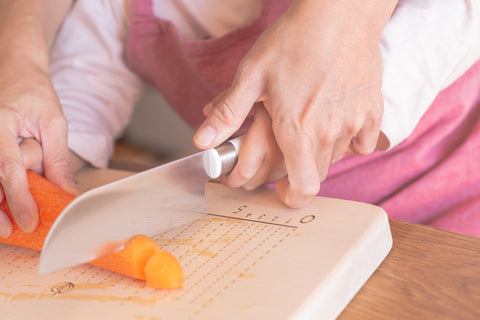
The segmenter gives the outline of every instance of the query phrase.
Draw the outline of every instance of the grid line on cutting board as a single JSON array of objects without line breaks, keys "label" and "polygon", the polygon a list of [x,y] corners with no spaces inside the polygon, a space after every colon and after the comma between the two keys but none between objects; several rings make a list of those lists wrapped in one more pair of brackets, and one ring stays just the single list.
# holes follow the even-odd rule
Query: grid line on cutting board
[{"label": "grid line on cutting board", "polygon": [[185,274],[185,288],[179,292],[164,292],[163,297],[173,296],[177,302],[186,303],[197,306],[193,315],[197,315],[220,294],[231,286],[240,278],[255,276],[248,273],[252,267],[280,243],[291,234],[292,227],[287,225],[267,224],[260,221],[236,219],[228,216],[213,215],[191,223],[180,229],[165,233],[154,238],[161,247],[169,251],[179,259]]}]

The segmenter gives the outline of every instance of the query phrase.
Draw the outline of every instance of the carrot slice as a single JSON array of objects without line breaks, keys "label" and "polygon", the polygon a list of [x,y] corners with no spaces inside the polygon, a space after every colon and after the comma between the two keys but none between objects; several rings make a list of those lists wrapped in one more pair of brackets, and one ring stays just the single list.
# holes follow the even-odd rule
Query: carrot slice
[{"label": "carrot slice", "polygon": [[178,289],[183,287],[183,273],[180,265],[175,257],[165,250],[156,250],[146,264],[145,268],[146,280],[147,285],[154,288],[173,289]]},{"label": "carrot slice", "polygon": [[88,263],[120,273],[135,278],[145,280],[146,278],[144,269],[147,262],[157,249],[159,250],[156,242],[144,235],[136,235],[129,240],[121,251],[99,258]]},{"label": "carrot slice", "polygon": [[[151,278],[156,280],[149,282],[156,288],[171,289],[181,287],[183,280],[183,273],[176,258],[164,250],[160,250],[153,240],[143,235],[137,235],[128,241],[124,249],[118,252],[91,262],[92,264],[135,278],[145,280]],[[33,233],[24,233],[15,222],[5,199],[0,205],[0,209],[11,219],[13,225],[11,235],[7,238],[0,238],[0,243],[8,244],[37,250],[41,250],[46,237],[54,221],[66,206],[75,198],[41,176],[31,171],[27,171],[30,191],[37,205],[39,212],[39,226]],[[157,273],[159,272],[172,272],[171,275]],[[164,279],[170,279],[174,282],[169,282]],[[164,251],[168,254],[158,254]],[[145,268],[149,265],[149,271]],[[156,258],[150,262],[154,256]]]},{"label": "carrot slice", "polygon": [[176,258],[167,251],[159,249],[156,242],[144,235],[136,235],[127,242],[124,249],[116,253],[95,260],[88,263],[107,269],[138,279],[146,280],[148,286],[161,289],[177,289],[182,287],[183,281],[183,273],[179,263]]}]

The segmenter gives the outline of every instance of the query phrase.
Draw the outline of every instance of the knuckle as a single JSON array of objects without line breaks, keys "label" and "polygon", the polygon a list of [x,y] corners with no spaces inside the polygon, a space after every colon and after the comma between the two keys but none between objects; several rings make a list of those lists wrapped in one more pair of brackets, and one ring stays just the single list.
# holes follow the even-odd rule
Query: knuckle
[{"label": "knuckle", "polygon": [[296,117],[290,117],[286,116],[280,117],[280,116],[272,119],[272,129],[278,143],[279,147],[284,146],[290,144],[294,141],[298,149],[303,149],[305,145],[305,147],[312,148],[312,141],[314,140],[316,131],[313,125],[307,122],[296,119]]},{"label": "knuckle", "polygon": [[349,137],[352,137],[356,135],[362,128],[364,124],[364,118],[360,116],[357,116],[352,118],[347,127],[347,133]]},{"label": "knuckle", "polygon": [[368,121],[371,123],[373,127],[380,126],[382,120],[384,107],[383,104],[383,99],[381,98],[378,103],[373,102],[370,111],[367,115]]},{"label": "knuckle", "polygon": [[374,152],[376,146],[374,144],[368,143],[354,143],[354,151],[359,154],[362,155],[368,155]]},{"label": "knuckle", "polygon": [[65,117],[61,114],[56,114],[46,121],[45,128],[45,130],[54,134],[65,134],[68,130],[68,123]]},{"label": "knuckle", "polygon": [[257,82],[260,76],[259,70],[254,63],[247,59],[244,59],[240,64],[237,73],[238,79],[240,83],[244,83],[248,85],[252,84]]},{"label": "knuckle", "polygon": [[225,126],[231,126],[235,124],[238,118],[234,108],[232,99],[226,95],[214,108],[212,114],[215,120],[216,121]]},{"label": "knuckle", "polygon": [[0,180],[1,184],[5,185],[9,184],[10,180],[14,179],[13,176],[17,171],[20,166],[21,161],[19,160],[21,159],[17,159],[14,157],[4,157],[0,159]]},{"label": "knuckle", "polygon": [[319,145],[323,147],[333,145],[337,139],[338,134],[336,130],[328,129],[330,128],[321,128],[323,129],[319,129],[318,135],[317,137]]},{"label": "knuckle", "polygon": [[63,172],[72,168],[73,167],[72,160],[68,155],[69,154],[63,155],[58,155],[58,153],[56,157],[45,158],[45,166],[49,168],[54,168],[55,171],[59,172]]},{"label": "knuckle", "polygon": [[244,183],[249,180],[253,177],[254,173],[249,167],[243,166],[239,166],[237,172],[239,179]]},{"label": "knuckle", "polygon": [[21,117],[18,111],[14,106],[6,105],[1,105],[0,108],[0,119],[2,119],[2,127],[5,127],[10,128],[14,126],[17,121],[17,119]]}]

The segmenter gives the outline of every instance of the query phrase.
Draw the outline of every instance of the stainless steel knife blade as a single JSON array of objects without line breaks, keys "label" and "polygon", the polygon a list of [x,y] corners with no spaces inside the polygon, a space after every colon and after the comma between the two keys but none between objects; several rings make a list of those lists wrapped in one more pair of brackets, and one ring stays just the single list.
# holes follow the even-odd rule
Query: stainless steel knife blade
[{"label": "stainless steel knife blade", "polygon": [[39,273],[42,274],[70,267],[93,260],[120,250],[128,239],[137,234],[152,236],[192,221],[206,214],[204,189],[207,181],[229,173],[235,165],[242,138],[235,138],[214,149],[207,150],[108,184],[88,191],[78,197],[68,205],[55,221],[46,238],[40,255]]}]

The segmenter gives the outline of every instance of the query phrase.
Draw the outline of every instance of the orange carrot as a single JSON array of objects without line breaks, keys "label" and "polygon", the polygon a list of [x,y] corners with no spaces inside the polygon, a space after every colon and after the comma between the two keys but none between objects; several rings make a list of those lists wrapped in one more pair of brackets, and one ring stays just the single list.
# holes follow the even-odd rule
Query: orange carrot
[{"label": "orange carrot", "polygon": [[[172,255],[158,252],[163,252],[153,240],[143,235],[138,235],[129,240],[121,251],[96,260],[90,263],[135,278],[146,280],[148,284],[155,288],[172,289],[181,287],[183,280],[183,273],[177,260]],[[5,239],[0,237],[0,243],[2,243],[34,249],[41,250],[45,239],[54,221],[62,211],[75,197],[69,194],[34,172],[27,171],[30,191],[37,205],[39,212],[39,226],[34,232],[27,234],[22,231],[14,221],[5,199],[0,205],[0,209],[8,215],[12,222],[13,226],[11,235]]]},{"label": "orange carrot", "polygon": [[160,250],[155,241],[144,235],[138,235],[133,237],[126,243],[125,248],[118,252],[95,260],[88,263],[107,269],[135,278],[145,280],[150,287],[164,289],[177,289],[182,287],[183,281],[183,273],[179,263],[175,257],[165,250]]},{"label": "orange carrot", "polygon": [[156,288],[178,289],[182,287],[183,283],[183,273],[179,263],[175,257],[165,250],[156,250],[146,264],[145,268],[146,280],[147,285]]},{"label": "orange carrot", "polygon": [[39,212],[39,223],[37,228],[34,232],[27,234],[22,231],[14,221],[13,217],[7,203],[6,198],[0,205],[0,210],[7,214],[13,224],[11,235],[5,239],[0,237],[0,242],[4,243],[33,249],[37,250],[41,250],[45,239],[54,221],[61,212],[75,197],[67,193],[41,176],[31,171],[27,171],[27,175],[29,183],[29,189],[37,205]]},{"label": "orange carrot", "polygon": [[107,269],[114,271],[118,270],[122,270],[122,274],[135,278],[146,280],[144,268],[147,262],[157,249],[159,250],[156,242],[144,235],[138,235],[131,238],[125,245],[124,249],[116,253],[108,255],[92,261],[88,263]]}]

